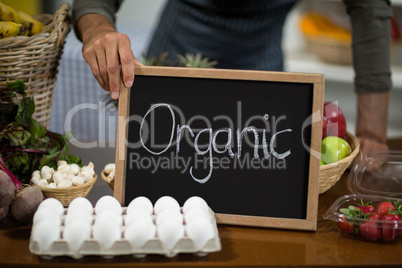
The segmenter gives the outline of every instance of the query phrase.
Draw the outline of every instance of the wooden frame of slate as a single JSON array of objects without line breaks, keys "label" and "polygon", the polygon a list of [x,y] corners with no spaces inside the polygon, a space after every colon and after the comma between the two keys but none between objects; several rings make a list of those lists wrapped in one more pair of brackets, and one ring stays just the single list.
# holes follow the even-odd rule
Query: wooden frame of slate
[{"label": "wooden frame of slate", "polygon": [[131,200],[138,196],[146,196],[154,203],[162,196],[172,196],[182,205],[190,196],[200,196],[205,199],[215,214],[218,223],[236,225],[316,231],[317,226],[318,192],[322,127],[322,110],[324,98],[324,75],[312,74],[279,72],[144,66],[136,67],[134,84],[131,89],[121,86],[119,99],[116,156],[116,174],[114,186],[114,195],[121,204],[127,206]]}]

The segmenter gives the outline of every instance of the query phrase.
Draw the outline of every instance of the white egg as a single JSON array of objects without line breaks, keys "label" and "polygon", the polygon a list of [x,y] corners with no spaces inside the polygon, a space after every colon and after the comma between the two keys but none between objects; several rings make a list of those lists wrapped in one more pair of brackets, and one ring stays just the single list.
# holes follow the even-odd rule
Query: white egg
[{"label": "white egg", "polygon": [[36,211],[33,217],[33,224],[35,224],[40,221],[43,220],[51,220],[55,225],[60,226],[61,224],[61,219],[60,215],[56,214],[55,211],[47,207],[42,207]]},{"label": "white egg", "polygon": [[50,208],[52,210],[58,215],[60,216],[64,214],[64,207],[60,201],[58,199],[54,198],[46,198],[46,199],[42,201],[38,207],[38,210],[44,207]]},{"label": "white egg", "polygon": [[129,210],[127,210],[127,213],[124,219],[124,224],[127,225],[128,225],[133,222],[144,219],[147,220],[152,223],[153,221],[152,217],[144,208],[140,207],[133,207]]},{"label": "white egg", "polygon": [[64,225],[68,225],[72,222],[78,219],[81,219],[90,224],[93,222],[93,217],[88,211],[83,208],[78,208],[78,207],[72,210],[68,210],[67,214],[64,220]]},{"label": "white egg", "polygon": [[52,243],[60,238],[60,227],[53,222],[54,221],[48,220],[46,220],[48,219],[37,222],[34,227],[33,225],[32,234],[32,239],[37,242],[41,250],[48,250]]},{"label": "white egg", "polygon": [[177,221],[172,219],[171,219],[163,221],[160,225],[157,225],[157,235],[163,244],[166,249],[171,250],[172,250],[180,239],[184,238],[185,232],[184,226]]},{"label": "white egg", "polygon": [[162,196],[155,202],[154,209],[155,214],[157,214],[159,213],[163,210],[167,208],[171,208],[176,209],[179,211],[180,211],[180,206],[176,199],[170,196]]},{"label": "white egg", "polygon": [[204,209],[204,208],[196,206],[191,207],[193,208],[187,210],[185,214],[184,212],[184,219],[186,223],[186,224],[193,220],[194,219],[201,217],[211,220],[211,214]]},{"label": "white egg", "polygon": [[112,196],[108,195],[104,195],[106,196],[103,196],[96,202],[95,207],[95,213],[98,214],[104,209],[107,208],[111,208],[115,210],[119,213],[122,214],[122,208],[120,204],[117,200],[117,199]]},{"label": "white egg", "polygon": [[101,221],[105,218],[108,218],[115,222],[118,226],[121,226],[123,223],[123,219],[122,214],[118,212],[114,209],[110,208],[104,208],[100,213],[96,215],[95,223]]},{"label": "white egg", "polygon": [[129,210],[138,207],[144,208],[150,214],[154,213],[153,212],[153,205],[151,201],[146,197],[142,196],[140,196],[135,198],[128,204],[127,209],[127,211],[131,211]]},{"label": "white egg", "polygon": [[63,239],[66,240],[71,250],[76,251],[78,251],[82,245],[84,241],[89,239],[91,235],[91,225],[86,220],[79,218],[78,218],[66,225],[63,232]]},{"label": "white egg", "polygon": [[71,201],[68,207],[68,212],[75,209],[75,208],[79,208],[83,209],[89,213],[89,214],[93,214],[93,209],[94,211],[92,204],[87,198],[83,197],[77,197]]},{"label": "white egg", "polygon": [[132,246],[132,247],[136,249],[141,247],[148,241],[156,237],[156,226],[145,219],[142,219],[131,223],[127,226],[126,227],[124,233],[124,238],[128,240]]},{"label": "white egg", "polygon": [[121,236],[122,238],[120,227],[111,219],[106,217],[99,221],[95,221],[95,223],[93,227],[93,238],[98,241],[103,248],[108,249],[112,248],[112,247],[117,240],[121,239]]},{"label": "white egg", "polygon": [[198,196],[192,196],[185,201],[183,205],[183,213],[187,213],[185,212],[195,206],[198,206],[204,208],[208,213],[209,211],[209,207],[206,201],[202,198]]},{"label": "white egg", "polygon": [[156,216],[156,225],[160,225],[163,221],[169,220],[171,219],[176,221],[180,223],[181,224],[183,224],[183,216],[179,210],[172,208],[167,208],[163,210]]},{"label": "white egg", "polygon": [[215,234],[215,231],[211,221],[207,219],[201,217],[196,220],[194,220],[187,224],[185,228],[186,228],[186,233],[188,237],[192,240],[195,246],[196,250],[199,250],[203,248],[207,243],[210,239],[214,238]]}]

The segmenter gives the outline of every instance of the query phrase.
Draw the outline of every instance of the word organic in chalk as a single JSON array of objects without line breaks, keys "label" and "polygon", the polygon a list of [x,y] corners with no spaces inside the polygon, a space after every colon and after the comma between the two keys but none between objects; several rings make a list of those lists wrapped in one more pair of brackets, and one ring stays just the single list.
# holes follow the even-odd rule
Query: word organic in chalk
[{"label": "word organic in chalk", "polygon": [[[252,133],[254,140],[252,144],[254,153],[253,158],[260,159],[259,149],[262,148],[263,154],[263,158],[267,159],[270,158],[270,154],[277,159],[284,159],[291,154],[291,149],[281,152],[276,151],[275,146],[278,136],[292,132],[292,128],[288,128],[272,133],[268,145],[267,138],[266,129],[259,130],[256,126],[248,126],[241,129],[237,128],[235,132],[229,127],[215,130],[211,127],[201,129],[197,134],[189,124],[176,124],[177,121],[174,110],[179,108],[166,103],[159,103],[151,106],[143,117],[140,125],[139,134],[141,146],[152,155],[161,155],[167,152],[171,148],[175,148],[176,155],[180,155],[180,144],[185,131],[193,138],[192,142],[196,155],[207,155],[209,164],[209,172],[204,178],[197,178],[193,173],[193,166],[190,167],[189,173],[194,180],[200,183],[206,183],[211,177],[213,170],[213,152],[220,154],[226,154],[231,158],[241,159],[242,155],[242,149],[244,137],[248,132]],[[159,109],[167,112],[171,118],[170,135],[168,143],[159,148],[153,148],[145,142],[149,139],[148,134],[157,131],[150,126],[156,125],[152,122],[150,123],[146,120],[153,117],[151,113]],[[222,150],[217,144],[218,136],[222,136],[225,142]],[[199,143],[202,135],[207,136],[207,145]],[[265,114],[259,118],[263,121],[269,121],[269,115]],[[235,140],[237,148],[234,153],[232,147]],[[184,158],[183,163],[189,163]],[[262,132],[261,138],[258,132]],[[174,140],[176,134],[175,143]]]}]

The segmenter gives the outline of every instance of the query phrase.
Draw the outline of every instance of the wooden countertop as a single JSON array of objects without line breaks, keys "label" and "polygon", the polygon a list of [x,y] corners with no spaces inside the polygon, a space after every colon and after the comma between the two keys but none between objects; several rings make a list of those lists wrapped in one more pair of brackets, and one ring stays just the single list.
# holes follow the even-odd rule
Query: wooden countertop
[{"label": "wooden countertop", "polygon": [[[336,223],[322,219],[322,216],[332,203],[339,197],[347,193],[346,182],[348,173],[345,173],[335,186],[319,197],[318,228],[316,232],[283,230],[222,225],[218,226],[222,247],[221,251],[208,254],[207,256],[199,257],[192,254],[180,254],[172,258],[155,255],[150,255],[143,258],[138,258],[130,256],[120,256],[109,258],[90,256],[78,260],[67,257],[55,257],[47,260],[30,253],[28,246],[31,229],[31,225],[15,227],[0,226],[0,267],[36,266],[41,267],[90,267],[148,267],[152,266],[189,267],[199,266],[216,267],[252,267],[256,266],[269,267],[304,267],[322,267],[345,266],[353,267],[360,266],[383,267],[387,266],[402,267],[402,240],[389,243],[380,243],[355,240],[343,236],[337,229]],[[99,168],[112,161],[114,148],[105,148],[99,151],[99,148],[85,150],[88,152],[93,149],[99,159],[93,160]],[[102,179],[98,179],[88,197],[93,202],[103,195],[112,193],[109,187]],[[394,140],[389,142],[390,148],[400,150],[402,146],[402,140]],[[82,157],[84,162],[86,157]]]}]

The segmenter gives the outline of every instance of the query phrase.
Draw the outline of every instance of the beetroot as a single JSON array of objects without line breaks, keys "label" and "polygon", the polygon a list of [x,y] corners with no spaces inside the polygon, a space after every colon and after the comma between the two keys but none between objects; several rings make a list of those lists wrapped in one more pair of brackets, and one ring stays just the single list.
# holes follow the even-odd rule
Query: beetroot
[{"label": "beetroot", "polygon": [[3,219],[7,218],[9,210],[9,206],[4,206],[6,207],[1,207],[0,210],[0,223]]},{"label": "beetroot", "polygon": [[37,209],[39,205],[43,200],[44,197],[42,191],[38,187],[34,186],[27,186],[17,193],[11,205],[10,210],[11,215],[17,220],[24,222],[32,222],[33,216]]},{"label": "beetroot", "polygon": [[7,207],[9,206],[12,201],[14,197],[15,190],[15,186],[10,178],[6,173],[1,170],[0,171],[0,208]]}]

